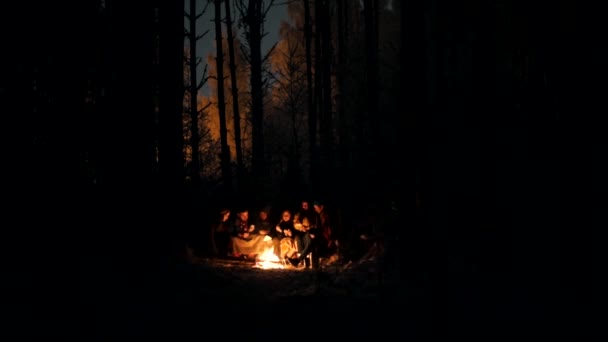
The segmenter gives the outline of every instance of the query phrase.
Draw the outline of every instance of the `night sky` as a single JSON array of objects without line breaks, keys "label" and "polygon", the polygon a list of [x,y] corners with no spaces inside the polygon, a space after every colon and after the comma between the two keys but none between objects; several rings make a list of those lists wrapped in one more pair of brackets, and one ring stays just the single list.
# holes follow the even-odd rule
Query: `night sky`
[{"label": "night sky", "polygon": [[[215,54],[215,47],[214,24],[212,20],[213,16],[213,5],[210,4],[205,13],[197,22],[197,34],[201,34],[207,30],[209,30],[208,34],[198,41],[197,50],[198,56],[202,56],[206,61],[206,56],[210,53]],[[262,42],[262,49],[263,53],[267,52],[279,39],[278,32],[279,26],[282,21],[288,20],[287,13],[287,5],[275,5],[269,10],[265,27],[267,35]],[[208,0],[197,0],[197,8],[200,12]],[[208,83],[201,91],[201,95],[209,96]],[[185,0],[185,10],[189,11],[190,2]],[[199,75],[201,75],[204,67],[204,63],[199,66]],[[238,39],[243,39],[242,34],[234,32]],[[235,16],[235,11],[233,8],[232,13],[233,19]],[[185,39],[185,46],[188,47],[188,41]],[[188,27],[189,23],[186,19],[185,25]],[[284,1],[276,1],[276,3],[284,3]],[[224,8],[222,5],[222,13],[225,13]],[[226,33],[224,28],[224,37]]]}]

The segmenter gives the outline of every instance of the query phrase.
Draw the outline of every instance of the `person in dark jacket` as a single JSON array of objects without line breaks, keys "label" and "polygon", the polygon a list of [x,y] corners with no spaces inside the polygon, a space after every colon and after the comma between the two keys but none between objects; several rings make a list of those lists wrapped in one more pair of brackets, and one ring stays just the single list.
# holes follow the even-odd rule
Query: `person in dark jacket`
[{"label": "person in dark jacket", "polygon": [[270,207],[265,207],[259,210],[257,217],[254,221],[254,229],[253,233],[265,236],[272,238],[273,251],[276,256],[280,258],[280,239],[278,236],[278,232],[274,229],[273,225],[270,220]]},{"label": "person in dark jacket", "polygon": [[296,231],[295,229],[291,212],[288,210],[284,210],[282,213],[281,218],[279,222],[275,228],[277,238],[280,242],[280,246],[279,257],[282,260],[288,259],[293,257],[294,253],[297,251],[295,243],[295,237]]},{"label": "person in dark jacket", "polygon": [[212,224],[211,229],[211,237],[212,251],[214,256],[224,257],[228,256],[229,252],[231,248],[230,244],[231,242],[231,229],[229,219],[231,214],[230,210],[225,208],[220,210],[219,216],[216,221]]},{"label": "person in dark jacket", "polygon": [[299,265],[302,261],[307,260],[308,254],[313,253],[313,262],[317,263],[319,258],[327,258],[333,255],[337,254],[339,245],[335,233],[333,223],[324,203],[320,201],[315,201],[313,207],[316,213],[314,223],[310,223],[306,233],[301,239],[301,249],[297,257],[290,258],[289,262],[295,266]]}]

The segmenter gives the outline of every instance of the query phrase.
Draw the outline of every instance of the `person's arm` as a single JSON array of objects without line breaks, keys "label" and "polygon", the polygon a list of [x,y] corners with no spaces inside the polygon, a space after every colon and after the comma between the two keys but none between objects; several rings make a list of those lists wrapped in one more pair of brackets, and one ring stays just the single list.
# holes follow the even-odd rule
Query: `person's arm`
[{"label": "person's arm", "polygon": [[334,244],[338,245],[336,243],[336,236],[334,228],[332,224],[331,219],[329,215],[325,213],[322,218],[323,234],[325,237],[327,241],[328,247]]},{"label": "person's arm", "polygon": [[237,236],[241,238],[246,239],[248,238],[250,234],[249,231],[245,229],[245,230],[240,231],[237,235]]},{"label": "person's arm", "polygon": [[295,228],[293,224],[293,221],[285,221],[285,227],[283,230],[286,236],[290,237],[294,237],[295,235]]},{"label": "person's arm", "polygon": [[281,218],[281,221],[277,224],[275,228],[276,232],[280,235],[279,237],[284,234],[284,233],[281,227],[281,223],[283,222]]},{"label": "person's arm", "polygon": [[248,225],[246,222],[238,221],[236,225],[235,226],[236,235],[234,236],[244,239],[248,239],[250,235],[253,225]]},{"label": "person's arm", "polygon": [[311,238],[316,238],[318,235],[320,231],[320,218],[318,214],[314,213],[315,214],[310,214],[312,215],[309,222],[310,226],[308,230],[308,232]]}]

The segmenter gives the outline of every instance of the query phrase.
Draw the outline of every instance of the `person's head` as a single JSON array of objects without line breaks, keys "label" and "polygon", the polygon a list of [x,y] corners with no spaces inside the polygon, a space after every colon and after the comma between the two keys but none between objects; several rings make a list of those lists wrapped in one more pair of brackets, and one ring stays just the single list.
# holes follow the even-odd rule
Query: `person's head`
[{"label": "person's head", "polygon": [[238,218],[242,221],[248,221],[249,217],[249,213],[247,209],[241,209],[237,214]]},{"label": "person's head", "polygon": [[316,200],[313,205],[314,209],[317,213],[321,213],[322,212],[324,208],[324,204],[320,201]]},{"label": "person's head", "polygon": [[258,215],[260,219],[264,221],[265,220],[268,218],[268,212],[266,210],[262,209],[263,210],[260,210]]},{"label": "person's head", "polygon": [[304,210],[309,210],[309,204],[308,200],[302,200],[301,203],[301,208]]},{"label": "person's head", "polygon": [[224,222],[228,220],[230,216],[230,210],[226,209],[222,209],[220,212],[220,218],[222,222]]},{"label": "person's head", "polygon": [[291,218],[291,212],[288,210],[284,210],[281,217],[283,221],[289,221]]}]

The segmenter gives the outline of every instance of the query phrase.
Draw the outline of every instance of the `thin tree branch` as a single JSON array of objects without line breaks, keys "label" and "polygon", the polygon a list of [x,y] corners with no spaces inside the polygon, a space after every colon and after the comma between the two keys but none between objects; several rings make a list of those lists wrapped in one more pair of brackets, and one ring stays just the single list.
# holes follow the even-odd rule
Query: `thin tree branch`
[{"label": "thin tree branch", "polygon": [[206,1],[208,2],[206,3],[204,8],[202,10],[201,14],[206,12],[210,3],[210,1]]},{"label": "thin tree branch", "polygon": [[200,109],[198,110],[198,114],[201,114],[208,108],[212,105],[212,103],[210,100],[207,104]]},{"label": "thin tree branch", "polygon": [[261,17],[264,18],[265,18],[267,14],[273,5],[274,4],[274,0],[271,0],[270,3],[264,12],[263,16]]},{"label": "thin tree branch", "polygon": [[251,61],[249,54],[245,47],[242,44],[240,47],[242,55],[247,62],[249,65]]},{"label": "thin tree branch", "polygon": [[198,40],[202,39],[204,36],[208,34],[209,30],[206,30],[205,32],[199,35],[197,35],[195,39]]},{"label": "thin tree branch", "polygon": [[279,3],[273,4],[276,6],[288,5],[299,1],[301,0],[290,0],[286,1]]},{"label": "thin tree branch", "polygon": [[275,77],[277,76],[271,75],[272,76],[268,76],[273,79],[273,83],[271,84],[278,83],[279,85],[279,89],[285,91],[285,90],[288,86],[286,80],[285,82]]},{"label": "thin tree branch", "polygon": [[240,14],[241,18],[245,18],[247,16],[246,13],[245,6],[242,1],[243,0],[236,0],[235,3],[236,7]]},{"label": "thin tree branch", "polygon": [[200,90],[206,83],[208,79],[207,78],[208,64],[206,64],[204,68],[203,73],[201,80],[197,86],[197,90]]},{"label": "thin tree branch", "polygon": [[265,63],[268,59],[274,50],[277,45],[278,42],[274,42],[276,43],[270,48],[268,52],[262,60],[262,63]]}]

